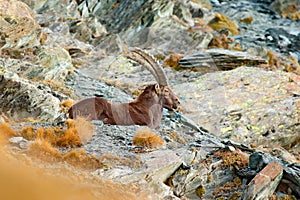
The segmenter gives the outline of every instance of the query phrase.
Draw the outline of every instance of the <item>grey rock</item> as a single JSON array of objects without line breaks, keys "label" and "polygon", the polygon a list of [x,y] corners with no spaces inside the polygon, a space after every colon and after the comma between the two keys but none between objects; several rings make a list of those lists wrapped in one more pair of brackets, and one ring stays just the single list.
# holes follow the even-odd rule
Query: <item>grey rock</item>
[{"label": "grey rock", "polygon": [[51,121],[59,115],[60,108],[59,107],[60,100],[52,94],[50,88],[47,87],[41,84],[37,84],[28,80],[21,78],[16,74],[6,73],[0,73],[0,92],[1,90],[0,101],[1,105],[0,110],[6,114],[9,117],[15,120],[19,120],[29,118],[38,118],[42,121]]},{"label": "grey rock", "polygon": [[179,64],[182,68],[191,68],[205,72],[210,72],[218,70],[227,70],[236,68],[240,66],[248,65],[249,66],[253,66],[261,64],[265,64],[268,62],[264,59],[256,56],[253,56],[246,52],[237,51],[224,49],[210,49],[198,51],[190,55],[188,55],[180,59]]},{"label": "grey rock", "polygon": [[5,1],[0,1],[0,34],[1,38],[0,42],[4,44],[0,49],[12,49],[17,50],[31,48],[40,44],[41,29],[35,18],[33,11],[24,3],[19,1]]},{"label": "grey rock", "polygon": [[27,149],[29,146],[31,142],[22,137],[13,137],[9,139],[9,142],[15,145],[16,145],[21,149]]}]

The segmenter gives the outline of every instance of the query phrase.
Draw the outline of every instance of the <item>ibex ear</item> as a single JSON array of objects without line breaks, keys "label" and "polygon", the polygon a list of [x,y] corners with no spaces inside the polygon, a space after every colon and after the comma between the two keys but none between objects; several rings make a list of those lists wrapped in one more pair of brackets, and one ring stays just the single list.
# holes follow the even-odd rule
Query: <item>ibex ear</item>
[{"label": "ibex ear", "polygon": [[155,92],[158,94],[160,92],[160,88],[159,84],[155,84]]}]

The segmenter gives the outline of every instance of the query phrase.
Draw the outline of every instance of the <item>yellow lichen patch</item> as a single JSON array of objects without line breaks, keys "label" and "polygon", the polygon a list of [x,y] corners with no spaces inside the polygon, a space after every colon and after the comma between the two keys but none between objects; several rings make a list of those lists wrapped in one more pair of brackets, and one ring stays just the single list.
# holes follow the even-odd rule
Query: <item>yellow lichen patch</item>
[{"label": "yellow lichen patch", "polygon": [[195,191],[197,196],[200,198],[201,198],[205,195],[206,191],[204,186],[201,184]]},{"label": "yellow lichen patch", "polygon": [[238,149],[234,151],[226,150],[221,150],[214,152],[214,157],[217,158],[221,158],[223,161],[224,168],[225,167],[235,166],[239,168],[243,168],[247,166],[248,166],[249,162],[249,155],[243,152]]},{"label": "yellow lichen patch", "polygon": [[164,60],[163,66],[168,66],[176,70],[179,70],[180,68],[179,64],[179,60],[185,56],[181,54],[171,54],[168,58]]},{"label": "yellow lichen patch", "polygon": [[202,8],[206,8],[210,10],[212,7],[212,3],[211,5],[210,1],[204,1],[196,0],[192,0],[190,1],[198,5]]},{"label": "yellow lichen patch", "polygon": [[290,19],[295,20],[300,20],[300,12],[294,12],[296,13],[292,13],[289,17]]},{"label": "yellow lichen patch", "polygon": [[52,90],[60,92],[68,96],[73,97],[74,93],[73,95],[73,90],[65,85],[63,82],[52,80],[46,80],[42,82],[44,84],[50,87]]},{"label": "yellow lichen patch", "polygon": [[163,140],[156,134],[152,132],[151,131],[149,128],[144,128],[146,129],[139,129],[133,139],[133,145],[138,146],[149,148],[157,148],[161,147],[164,143],[164,140]]},{"label": "yellow lichen patch", "polygon": [[214,19],[210,21],[208,25],[214,29],[215,30],[221,31],[222,29],[226,29],[232,33],[232,35],[238,35],[239,33],[238,29],[238,25],[233,21],[227,17],[223,14],[215,13],[215,17]]}]

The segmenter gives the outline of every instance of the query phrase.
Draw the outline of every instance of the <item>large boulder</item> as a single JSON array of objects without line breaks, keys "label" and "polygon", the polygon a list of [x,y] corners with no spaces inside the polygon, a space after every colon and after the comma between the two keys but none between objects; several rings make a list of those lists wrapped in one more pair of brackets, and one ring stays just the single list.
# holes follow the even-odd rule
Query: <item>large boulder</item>
[{"label": "large boulder", "polygon": [[15,49],[23,49],[30,48],[36,46],[40,44],[41,29],[35,18],[34,12],[24,3],[19,1],[8,1],[4,0],[0,2],[0,42],[2,49],[8,48]]}]

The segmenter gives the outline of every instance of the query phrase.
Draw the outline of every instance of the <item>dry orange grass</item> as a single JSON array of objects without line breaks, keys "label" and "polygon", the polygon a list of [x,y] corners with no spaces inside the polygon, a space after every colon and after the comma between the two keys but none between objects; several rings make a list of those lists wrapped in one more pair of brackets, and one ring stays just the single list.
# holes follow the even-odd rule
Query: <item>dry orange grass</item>
[{"label": "dry orange grass", "polygon": [[50,142],[46,140],[36,139],[30,146],[28,152],[31,155],[33,155],[38,158],[47,161],[57,161],[61,159],[62,157],[61,153],[55,148],[52,146]]},{"label": "dry orange grass", "polygon": [[12,137],[16,135],[16,132],[9,126],[10,125],[4,122],[3,122],[1,123],[0,124],[0,147],[1,145],[1,144],[6,142],[8,138]]},{"label": "dry orange grass", "polygon": [[149,148],[157,148],[161,147],[164,143],[164,140],[162,139],[156,134],[152,132],[151,131],[149,128],[144,128],[146,129],[139,129],[133,139],[133,145],[138,146]]},{"label": "dry orange grass", "polygon": [[[149,199],[147,193],[138,188],[134,185],[123,185],[114,183],[110,181],[102,181],[98,178],[93,176],[88,172],[77,170],[63,163],[50,163],[39,160],[32,159],[24,154],[0,147],[0,199],[11,200],[21,199],[26,200],[78,200],[82,199],[89,200],[114,200],[129,199],[133,200],[144,199]],[[49,146],[49,144],[40,145],[39,142],[43,143],[44,141],[40,141],[35,144],[41,146]],[[0,143],[3,142],[3,138],[0,138]]]},{"label": "dry orange grass", "polygon": [[95,127],[90,123],[92,122],[87,121],[83,118],[78,118],[75,120],[70,119],[66,120],[67,128],[51,127],[46,128],[42,127],[35,130],[33,126],[23,127],[19,134],[23,137],[28,140],[40,139],[41,140],[46,140],[55,146],[62,147],[79,147],[86,143],[92,136],[94,132]]},{"label": "dry orange grass", "polygon": [[102,165],[99,160],[99,159],[94,156],[90,155],[87,155],[85,150],[83,149],[79,150],[73,149],[65,154],[64,156],[63,154],[63,161],[65,161],[70,164],[74,166],[77,166],[84,169],[89,169],[93,170],[98,169],[103,166]]},{"label": "dry orange grass", "polygon": [[[83,150],[72,150],[66,153],[62,153],[52,146],[51,141],[54,133],[59,134],[63,133],[56,130],[47,128],[40,128],[36,130],[32,127],[26,127],[21,131],[26,137],[34,140],[30,145],[28,150],[24,152],[14,151],[1,145],[0,146],[0,199],[11,200],[21,199],[24,200],[53,200],[78,200],[82,199],[89,200],[114,200],[129,199],[133,200],[144,199],[151,199],[148,192],[139,188],[135,185],[131,184],[125,185],[114,183],[110,181],[103,181],[98,177],[91,175],[89,169],[95,169],[99,168],[99,160],[93,156],[89,155]],[[0,123],[0,144],[7,142],[8,138],[18,135],[7,123]],[[80,166],[81,168],[75,168],[72,166]]]},{"label": "dry orange grass", "polygon": [[92,138],[95,128],[95,127],[91,122],[84,119],[85,118],[78,117],[75,121],[75,129],[77,130],[78,134],[78,135],[80,139],[83,144],[87,144],[85,143]]},{"label": "dry orange grass", "polygon": [[74,103],[72,100],[68,99],[60,103],[60,106],[62,110],[62,112],[66,113],[71,107]]}]

